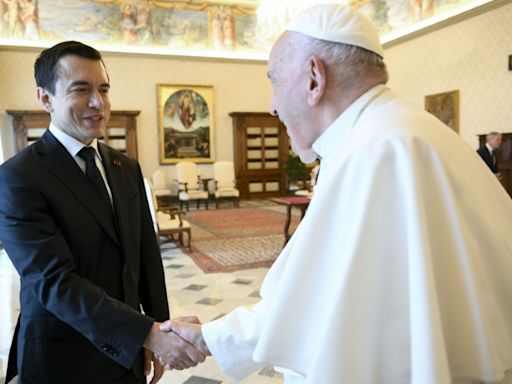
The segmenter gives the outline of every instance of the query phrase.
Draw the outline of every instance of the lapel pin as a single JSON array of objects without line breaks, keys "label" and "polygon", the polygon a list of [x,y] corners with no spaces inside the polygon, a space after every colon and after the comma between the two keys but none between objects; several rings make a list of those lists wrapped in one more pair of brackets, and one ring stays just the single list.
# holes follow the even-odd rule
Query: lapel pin
[{"label": "lapel pin", "polygon": [[117,159],[116,158],[113,162],[114,165],[117,166],[121,166],[121,161]]}]

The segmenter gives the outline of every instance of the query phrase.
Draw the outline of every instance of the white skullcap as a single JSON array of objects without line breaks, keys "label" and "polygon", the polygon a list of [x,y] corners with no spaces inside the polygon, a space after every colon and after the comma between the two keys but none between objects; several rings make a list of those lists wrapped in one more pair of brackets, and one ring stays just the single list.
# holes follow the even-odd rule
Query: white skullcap
[{"label": "white skullcap", "polygon": [[360,47],[375,53],[382,57],[384,56],[384,51],[380,43],[378,33],[372,22],[361,13],[347,6],[336,4],[325,4],[311,7],[305,10],[292,20],[287,30],[301,33],[314,38],[333,42],[346,44]]}]

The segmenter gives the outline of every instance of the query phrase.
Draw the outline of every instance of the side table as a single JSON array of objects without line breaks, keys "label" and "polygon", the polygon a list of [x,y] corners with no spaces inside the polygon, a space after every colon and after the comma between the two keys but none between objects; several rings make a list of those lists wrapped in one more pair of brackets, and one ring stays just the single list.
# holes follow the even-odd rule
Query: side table
[{"label": "side table", "polygon": [[291,236],[289,229],[291,221],[291,211],[293,207],[299,208],[301,212],[300,220],[302,220],[312,198],[304,196],[294,196],[292,197],[285,197],[271,198],[270,200],[276,203],[281,205],[285,205],[287,209],[287,218],[284,227],[284,238],[285,236],[284,246],[288,242]]}]

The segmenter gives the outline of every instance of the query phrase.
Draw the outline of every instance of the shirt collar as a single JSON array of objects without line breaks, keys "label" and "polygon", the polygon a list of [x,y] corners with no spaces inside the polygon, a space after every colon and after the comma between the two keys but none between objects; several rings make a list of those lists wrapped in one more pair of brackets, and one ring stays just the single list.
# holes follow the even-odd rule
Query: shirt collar
[{"label": "shirt collar", "polygon": [[487,148],[490,154],[491,152],[491,155],[494,151],[494,150],[487,142],[485,145]]},{"label": "shirt collar", "polygon": [[386,88],[384,84],[379,84],[366,92],[355,101],[330,125],[312,145],[313,149],[320,159],[326,158],[338,148],[341,140],[355,124],[363,110],[372,99]]},{"label": "shirt collar", "polygon": [[[53,135],[65,148],[69,152],[71,156],[75,157],[82,148],[86,146],[83,143],[72,137],[58,128],[50,121],[49,130]],[[96,155],[101,161],[101,157],[98,150],[98,142],[96,137],[89,146],[95,149]]]}]

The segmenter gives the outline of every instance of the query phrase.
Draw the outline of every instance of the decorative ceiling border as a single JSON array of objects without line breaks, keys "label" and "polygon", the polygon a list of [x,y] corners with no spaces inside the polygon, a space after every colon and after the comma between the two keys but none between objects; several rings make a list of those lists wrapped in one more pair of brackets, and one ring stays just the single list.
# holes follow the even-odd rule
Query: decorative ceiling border
[{"label": "decorative ceiling border", "polygon": [[[59,41],[73,39],[85,42],[104,52],[144,55],[153,55],[214,60],[267,61],[270,47],[269,41],[259,41],[257,35],[256,8],[247,0],[240,5],[231,0],[218,4],[211,1],[121,0],[24,0],[8,3],[0,1],[0,48],[39,49],[48,47]],[[371,18],[379,28],[382,42],[386,48],[498,6],[508,4],[510,0],[460,0],[455,4],[438,0],[421,0],[402,2],[387,0],[352,0],[351,4]]]}]

